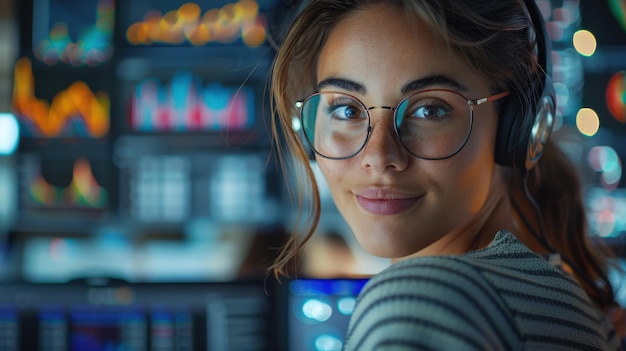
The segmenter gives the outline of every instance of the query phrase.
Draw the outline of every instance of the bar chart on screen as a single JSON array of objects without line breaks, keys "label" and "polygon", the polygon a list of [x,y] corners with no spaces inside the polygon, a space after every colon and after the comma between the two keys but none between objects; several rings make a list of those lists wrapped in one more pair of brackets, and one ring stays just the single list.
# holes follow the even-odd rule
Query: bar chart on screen
[{"label": "bar chart on screen", "polygon": [[218,82],[209,82],[205,84],[189,72],[183,71],[174,74],[169,82],[162,83],[159,79],[152,77],[147,78],[139,82],[135,87],[131,100],[131,123],[133,131],[144,132],[171,132],[239,130],[246,130],[254,125],[254,94],[249,87],[227,87]]}]

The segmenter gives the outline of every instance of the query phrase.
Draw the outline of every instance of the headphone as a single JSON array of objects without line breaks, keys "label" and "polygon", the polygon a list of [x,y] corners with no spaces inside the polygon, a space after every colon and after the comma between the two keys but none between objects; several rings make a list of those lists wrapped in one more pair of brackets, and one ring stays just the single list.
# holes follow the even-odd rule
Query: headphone
[{"label": "headphone", "polygon": [[507,101],[502,109],[496,139],[495,160],[498,164],[515,168],[525,172],[533,168],[541,156],[552,132],[555,118],[556,106],[556,94],[551,78],[552,70],[551,53],[552,49],[551,44],[544,21],[543,16],[534,0],[524,0],[527,9],[535,31],[539,69],[542,78],[532,83],[530,96],[536,99],[530,106],[524,103],[522,97],[516,94],[507,97]]},{"label": "headphone", "polygon": [[[533,82],[529,92],[531,97],[538,97],[531,106],[524,105],[520,96],[510,96],[503,109],[497,131],[496,142],[495,159],[498,164],[518,169],[524,174],[535,166],[542,154],[551,134],[554,123],[556,108],[556,92],[550,77],[552,72],[551,59],[551,44],[543,18],[535,0],[524,0],[527,9],[534,28],[536,37],[539,71],[543,75],[542,79]],[[543,246],[551,253],[558,252],[546,242],[542,227],[541,211],[528,191],[527,182],[524,180],[524,190],[529,201],[536,211],[540,226],[538,230],[531,225],[516,202],[512,203],[525,225]],[[579,277],[583,280],[602,298],[608,297],[606,291],[584,271],[567,257],[561,254],[561,259],[571,267]],[[598,266],[594,265],[597,272],[601,271]]]}]

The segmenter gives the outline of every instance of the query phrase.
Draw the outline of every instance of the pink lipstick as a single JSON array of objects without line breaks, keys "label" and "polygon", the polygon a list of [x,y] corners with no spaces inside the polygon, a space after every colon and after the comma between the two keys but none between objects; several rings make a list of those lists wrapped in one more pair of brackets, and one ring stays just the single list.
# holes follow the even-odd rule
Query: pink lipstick
[{"label": "pink lipstick", "polygon": [[356,199],[361,208],[370,214],[384,216],[389,216],[399,214],[404,212],[417,203],[421,196],[415,197],[408,197],[396,193],[377,190],[368,190],[368,191],[356,194]]}]

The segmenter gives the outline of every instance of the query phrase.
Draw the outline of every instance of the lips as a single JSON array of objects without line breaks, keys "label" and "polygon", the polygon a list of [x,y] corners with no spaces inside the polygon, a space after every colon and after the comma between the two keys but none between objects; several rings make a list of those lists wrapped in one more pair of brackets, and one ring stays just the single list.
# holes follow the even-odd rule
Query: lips
[{"label": "lips", "polygon": [[367,212],[374,215],[387,216],[395,215],[403,213],[413,206],[420,200],[422,196],[411,196],[390,191],[376,190],[368,190],[364,192],[356,194],[357,201],[361,208]]}]

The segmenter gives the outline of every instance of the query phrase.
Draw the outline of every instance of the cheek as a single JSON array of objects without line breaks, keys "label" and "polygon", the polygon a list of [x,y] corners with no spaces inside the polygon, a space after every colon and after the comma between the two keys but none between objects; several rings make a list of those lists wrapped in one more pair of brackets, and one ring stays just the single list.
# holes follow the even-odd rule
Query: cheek
[{"label": "cheek", "polygon": [[345,175],[346,171],[346,168],[340,165],[345,162],[334,160],[330,160],[319,157],[316,160],[322,177],[321,181],[327,183],[323,185],[328,187],[334,198],[335,194],[335,190],[342,181],[342,179]]},{"label": "cheek", "polygon": [[330,164],[326,162],[326,160],[316,155],[316,163],[319,169],[321,174],[327,182],[329,180],[329,176],[333,176],[331,174],[331,169]]},{"label": "cheek", "polygon": [[490,110],[473,118],[474,120],[471,134],[467,143],[460,153],[465,159],[470,159],[469,162],[483,161],[490,162],[495,162],[494,156],[495,152],[495,145],[497,130],[497,118],[494,111]]},{"label": "cheek", "polygon": [[471,213],[476,213],[483,205],[486,199],[490,189],[495,165],[492,155],[486,153],[476,158],[464,169],[463,176],[459,178],[459,188],[469,196],[465,197],[469,200],[467,205]]},{"label": "cheek", "polygon": [[[350,190],[355,181],[355,177],[358,177],[358,171],[350,160],[335,160],[321,159],[317,161],[322,178],[318,182],[321,195],[327,198],[330,195],[336,208],[345,219],[349,221],[354,209],[351,200],[352,196]],[[327,187],[328,193],[323,189]]]},{"label": "cheek", "polygon": [[459,190],[464,192],[473,194],[475,196],[469,196],[472,211],[476,211],[482,206],[491,183],[491,179],[495,168],[494,152],[495,142],[496,127],[495,123],[485,123],[478,126],[465,147],[457,156],[454,161],[455,163],[451,170],[448,170],[452,178],[452,182],[457,184]]}]

